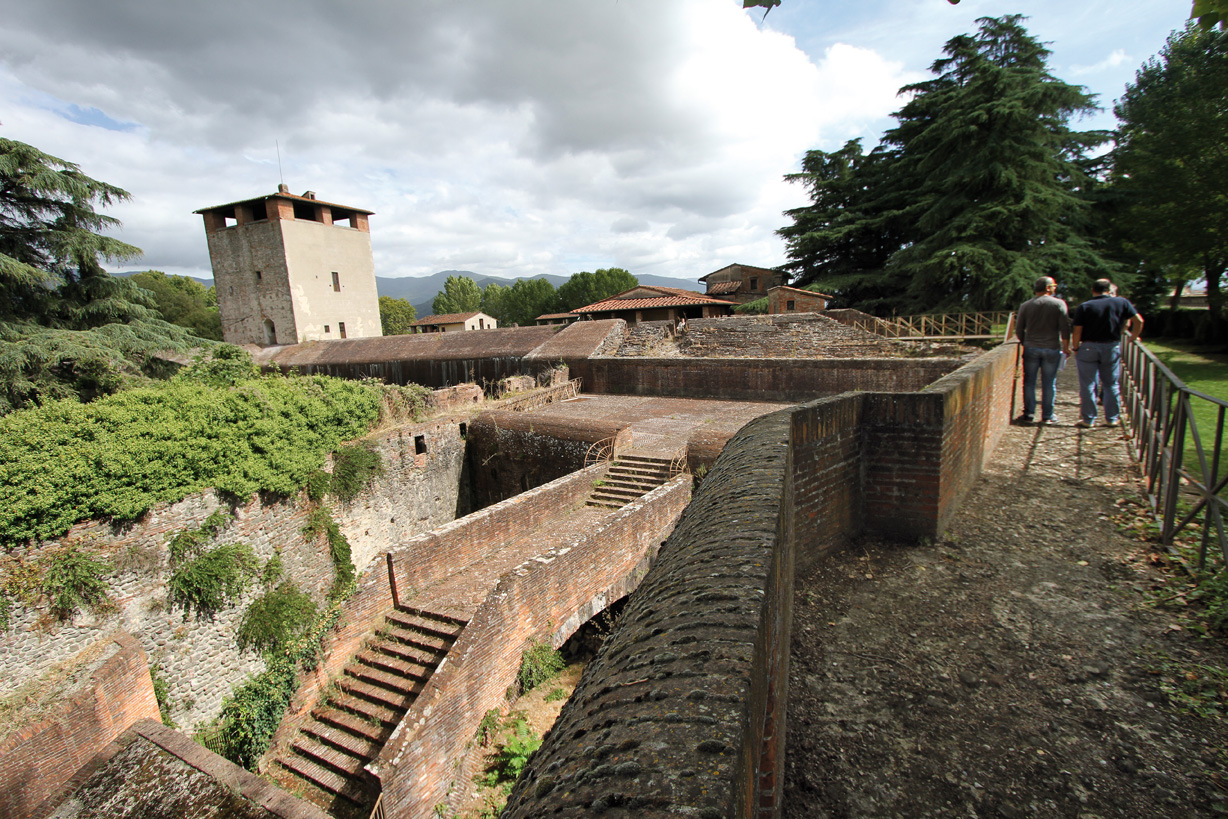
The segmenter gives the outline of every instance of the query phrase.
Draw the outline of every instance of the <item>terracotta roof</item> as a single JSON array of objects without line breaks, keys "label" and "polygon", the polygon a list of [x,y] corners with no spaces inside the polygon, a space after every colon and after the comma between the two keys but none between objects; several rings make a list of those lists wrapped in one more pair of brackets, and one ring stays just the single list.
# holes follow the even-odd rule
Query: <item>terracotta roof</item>
[{"label": "terracotta roof", "polygon": [[829,299],[835,298],[833,296],[816,291],[800,288],[796,288],[782,285],[770,289],[769,292],[776,290],[786,290],[811,296],[816,296]]},{"label": "terracotta roof", "polygon": [[284,199],[318,205],[322,205],[337,209],[370,215],[374,215],[373,211],[326,201],[299,195],[279,192],[271,194],[266,194],[239,200],[220,205],[207,207],[193,211],[196,215],[210,211],[228,208],[241,204],[260,200],[279,199]]},{"label": "terracotta roof", "polygon": [[692,294],[687,291],[679,291],[687,295],[670,295],[648,298],[626,299],[611,298],[597,303],[576,309],[576,313],[610,312],[626,310],[636,310],[684,306],[721,305],[732,307],[737,305],[727,301],[709,298],[699,294]]},{"label": "terracotta roof", "polygon": [[550,319],[561,318],[578,317],[578,314],[573,312],[563,312],[559,313],[543,314],[538,316],[535,320]]},{"label": "terracotta roof", "polygon": [[767,274],[777,273],[778,271],[766,268],[738,263],[733,263],[711,273],[699,278],[699,281],[706,281],[709,277],[728,270],[734,267],[739,267]]},{"label": "terracotta roof", "polygon": [[474,312],[435,315],[431,315],[415,321],[409,326],[462,323],[480,314],[480,311],[472,311]]},{"label": "terracotta roof", "polygon": [[738,281],[731,281],[727,282],[719,282],[709,285],[707,292],[710,295],[721,295],[735,293],[740,289],[742,282]]}]

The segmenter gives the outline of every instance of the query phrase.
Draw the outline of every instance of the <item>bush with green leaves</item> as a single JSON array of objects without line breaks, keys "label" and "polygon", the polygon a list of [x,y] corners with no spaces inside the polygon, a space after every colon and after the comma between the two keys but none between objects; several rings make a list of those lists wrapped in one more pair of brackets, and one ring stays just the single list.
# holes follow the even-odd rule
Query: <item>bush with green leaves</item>
[{"label": "bush with green leaves", "polygon": [[89,554],[76,545],[71,545],[52,557],[42,577],[41,591],[49,597],[51,611],[61,620],[70,619],[81,607],[105,608],[109,600],[109,585],[105,578],[113,570],[111,564]]},{"label": "bush with green leaves", "polygon": [[478,783],[487,787],[502,787],[505,792],[509,792],[512,786],[523,772],[533,754],[542,745],[542,739],[533,732],[521,713],[515,712],[501,723],[506,732],[494,755],[490,766],[485,774],[477,778]]},{"label": "bush with green leaves", "polygon": [[257,576],[259,568],[255,553],[249,545],[241,543],[229,543],[208,549],[208,545],[224,526],[228,516],[221,510],[217,510],[208,517],[198,529],[182,530],[169,541],[170,562],[172,573],[168,585],[168,602],[183,609],[185,619],[194,610],[198,617],[211,617],[242,595],[253,578]]},{"label": "bush with green leaves", "polygon": [[8,549],[32,539],[51,539],[63,534],[76,522],[90,518],[135,519],[156,503],[173,502],[210,487],[244,498],[260,490],[289,496],[301,489],[339,443],[363,435],[379,417],[384,394],[380,385],[318,376],[243,376],[252,364],[224,353],[205,371],[193,367],[169,382],[123,392],[86,404],[60,400],[0,417],[0,542]]},{"label": "bush with green leaves", "polygon": [[285,580],[250,604],[241,619],[237,633],[237,643],[241,650],[253,649],[258,651],[275,653],[284,651],[308,629],[317,614],[317,607],[314,601],[293,582]]},{"label": "bush with green leaves", "polygon": [[517,674],[517,684],[522,693],[527,692],[558,675],[565,667],[561,654],[548,643],[543,641],[534,641],[523,654],[521,664]]},{"label": "bush with green leaves", "polygon": [[354,586],[356,574],[356,570],[352,562],[351,547],[332,515],[331,511],[327,506],[319,505],[310,512],[307,524],[302,531],[303,536],[310,541],[324,534],[329,545],[330,555],[336,571],[334,583],[329,595],[329,600],[338,600],[349,596]]},{"label": "bush with green leaves", "polygon": [[350,502],[377,477],[383,472],[381,456],[367,440],[353,444],[343,445],[334,452],[334,467],[329,491],[344,504]]}]

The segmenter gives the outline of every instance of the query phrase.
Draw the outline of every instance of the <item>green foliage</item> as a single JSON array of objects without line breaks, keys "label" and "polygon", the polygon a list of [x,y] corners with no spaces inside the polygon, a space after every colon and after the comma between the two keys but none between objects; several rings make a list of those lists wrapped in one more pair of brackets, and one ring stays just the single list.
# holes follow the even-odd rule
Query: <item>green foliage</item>
[{"label": "green foliage", "polygon": [[318,608],[309,595],[302,591],[292,581],[286,580],[274,589],[265,593],[247,608],[238,627],[237,642],[241,650],[253,649],[263,652],[282,652],[307,631],[316,616]]},{"label": "green foliage", "polygon": [[1222,31],[1228,21],[1228,0],[1193,0],[1190,19],[1197,19],[1199,26],[1208,29],[1219,26]]},{"label": "green foliage", "polygon": [[444,290],[437,294],[433,300],[432,307],[434,315],[474,312],[480,310],[482,294],[476,283],[470,278],[466,276],[455,276],[449,275],[445,281]]},{"label": "green foliage", "polygon": [[738,314],[766,314],[769,306],[767,297],[763,297],[737,306],[732,311]]},{"label": "green foliage", "polygon": [[177,378],[182,381],[198,383],[213,387],[231,387],[260,377],[260,369],[252,360],[250,354],[238,346],[227,344],[222,344],[196,356],[192,364],[181,372]]},{"label": "green foliage", "polygon": [[1160,678],[1159,687],[1167,696],[1171,704],[1181,712],[1208,719],[1223,720],[1228,716],[1228,670],[1212,666],[1180,661],[1161,653],[1157,664],[1150,671]]},{"label": "green foliage", "polygon": [[509,288],[491,281],[482,291],[480,306],[480,311],[496,319],[500,326],[510,323],[506,315],[504,302]]},{"label": "green foliage", "polygon": [[1018,14],[1000,18],[981,18],[979,32],[950,39],[932,68],[935,78],[900,89],[910,99],[895,116],[899,123],[867,157],[853,141],[837,153],[809,152],[800,173],[786,178],[806,184],[813,206],[787,212],[795,224],[781,230],[789,248],[789,271],[802,283],[816,283],[847,305],[871,312],[1012,309],[1030,295],[1033,279],[1050,274],[1076,292],[1085,292],[1093,279],[1116,271],[1091,242],[1087,193],[1095,185],[1088,151],[1107,139],[1107,133],[1071,131],[1069,119],[1096,109],[1085,90],[1062,82],[1047,72],[1048,51],[1021,26]]},{"label": "green foliage", "polygon": [[329,595],[330,600],[339,600],[349,596],[354,587],[356,570],[353,564],[350,544],[341,532],[328,507],[320,505],[313,509],[303,530],[303,536],[310,541],[324,534],[330,549],[330,554],[336,573],[334,583]]},{"label": "green foliage", "polygon": [[500,716],[498,709],[489,709],[485,714],[479,724],[477,735],[478,742],[483,746],[488,746],[495,740],[499,728]]},{"label": "green foliage", "polygon": [[324,470],[317,470],[308,477],[305,487],[306,494],[310,500],[317,502],[323,500],[331,485],[332,475]]},{"label": "green foliage", "polygon": [[[8,549],[31,538],[48,539],[60,536],[76,521],[98,517],[132,521],[157,502],[172,502],[211,486],[243,498],[259,490],[293,495],[323,463],[325,455],[341,442],[362,435],[379,416],[383,390],[372,384],[322,377],[255,376],[226,388],[201,383],[199,370],[194,369],[165,384],[131,390],[85,405],[57,401],[0,418],[0,540]],[[226,362],[242,367],[243,361],[222,358]],[[206,378],[223,378],[213,369]]]},{"label": "green foliage", "polygon": [[163,676],[160,664],[155,663],[149,667],[153,690],[158,706],[162,723],[167,726],[172,728],[176,727],[171,714],[171,703],[168,684]]},{"label": "green foliage", "polygon": [[1228,202],[1222,193],[1228,188],[1228,155],[1225,151],[1224,110],[1228,103],[1228,30],[1191,27],[1172,33],[1161,52],[1142,67],[1114,109],[1120,123],[1112,159],[1110,223],[1119,227],[1113,234],[1128,261],[1157,265],[1173,283],[1205,277],[1213,324],[1222,326],[1228,320],[1222,288],[1228,265],[1228,236],[1223,227],[1228,217]]},{"label": "green foliage", "polygon": [[172,573],[168,583],[168,602],[183,609],[185,620],[192,610],[199,617],[211,617],[241,596],[260,569],[252,547],[242,543],[223,544],[207,550],[198,543],[187,545],[187,541],[181,541],[180,546],[188,546],[176,555],[176,544],[172,542],[171,551]]},{"label": "green foliage", "polygon": [[386,336],[405,334],[412,332],[411,324],[417,319],[415,307],[407,300],[386,296],[380,296],[378,300],[381,322],[382,333]]},{"label": "green foliage", "polygon": [[108,592],[109,586],[105,578],[112,570],[112,564],[89,555],[75,544],[61,551],[51,558],[42,578],[41,591],[49,598],[51,611],[61,620],[69,620],[81,607],[86,606],[96,609],[105,608],[109,602]]},{"label": "green foliage", "polygon": [[216,295],[210,296],[209,289],[199,282],[186,276],[168,275],[160,271],[150,270],[130,275],[129,279],[143,289],[149,291],[153,296],[155,307],[166,321],[187,329],[195,336],[220,342],[223,338],[219,311],[216,304]]},{"label": "green foliage", "polygon": [[544,697],[544,701],[548,703],[567,699],[568,695],[564,688],[554,688]]},{"label": "green foliage", "polygon": [[334,454],[334,467],[331,479],[330,492],[338,499],[344,503],[350,502],[377,477],[383,473],[381,457],[370,442],[363,442],[339,447]]},{"label": "green foliage", "polygon": [[214,730],[217,744],[209,743],[211,747],[231,761],[249,770],[255,770],[257,763],[266,750],[290,703],[297,686],[297,664],[291,656],[279,655],[271,658],[265,671],[252,677],[225,700]]},{"label": "green foliage", "polygon": [[623,268],[598,269],[594,273],[584,272],[576,273],[558,288],[559,305],[564,312],[592,304],[638,286],[638,280]]},{"label": "green foliage", "polygon": [[533,754],[540,746],[542,742],[541,738],[533,733],[525,720],[519,716],[514,716],[503,723],[507,732],[499,746],[486,775],[479,780],[481,784],[490,787],[504,786],[507,791],[523,772]]},{"label": "green foliage", "polygon": [[93,205],[106,206],[129,199],[127,191],[87,177],[74,164],[13,140],[0,139],[0,414],[61,398],[88,400],[111,393],[140,378],[162,350],[184,351],[197,342],[185,329],[164,321],[154,308],[153,296],[131,281],[107,275],[98,259],[120,261],[139,256],[140,250],[106,235],[120,225],[117,219],[96,212]]},{"label": "green foliage", "polygon": [[547,279],[519,279],[509,288],[503,299],[503,306],[506,322],[522,326],[534,326],[536,318],[540,315],[559,311],[559,302],[557,293],[553,285]]},{"label": "green foliage", "polygon": [[548,643],[543,641],[533,641],[523,654],[520,667],[517,674],[517,684],[523,694],[552,679],[564,669],[565,665],[559,652]]},{"label": "green foliage", "polygon": [[276,584],[284,578],[284,567],[283,562],[279,553],[275,552],[272,557],[269,558],[261,572],[261,583],[265,588],[269,588]]}]

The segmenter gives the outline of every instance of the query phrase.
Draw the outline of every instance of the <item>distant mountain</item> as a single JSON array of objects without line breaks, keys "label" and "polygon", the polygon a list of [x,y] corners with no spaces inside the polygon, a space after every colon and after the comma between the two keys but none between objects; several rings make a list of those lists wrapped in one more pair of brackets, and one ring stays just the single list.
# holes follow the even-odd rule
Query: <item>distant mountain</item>
[{"label": "distant mountain", "polygon": [[[429,276],[392,278],[376,277],[378,295],[407,299],[412,303],[419,317],[431,315],[433,298],[443,289],[447,276],[466,276],[474,280],[481,289],[492,283],[509,286],[519,279],[545,279],[557,288],[568,280],[569,276],[548,274],[510,279],[490,276],[481,276],[470,271],[456,270],[446,270]],[[653,275],[638,275],[637,279],[641,285],[661,286],[703,291],[704,285],[700,282]]]}]

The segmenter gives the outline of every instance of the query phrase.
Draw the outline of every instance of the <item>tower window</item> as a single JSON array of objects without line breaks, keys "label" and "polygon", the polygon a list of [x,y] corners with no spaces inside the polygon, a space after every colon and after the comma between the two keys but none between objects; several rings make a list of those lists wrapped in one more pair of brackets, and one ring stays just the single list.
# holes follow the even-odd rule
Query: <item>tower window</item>
[{"label": "tower window", "polygon": [[339,272],[332,272],[331,274],[333,291],[340,292],[341,286],[340,288],[339,276]]},{"label": "tower window", "polygon": [[255,271],[255,278],[257,282],[258,282],[262,281],[262,272],[260,271]]},{"label": "tower window", "polygon": [[330,331],[330,325],[324,325],[324,333],[329,335]]},{"label": "tower window", "polygon": [[344,339],[347,338],[346,330],[344,322],[339,322],[338,325],[340,338]]}]

